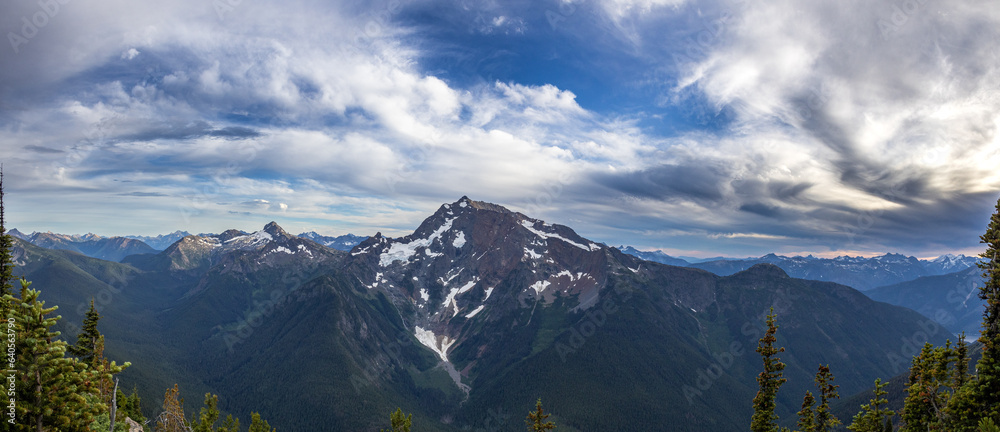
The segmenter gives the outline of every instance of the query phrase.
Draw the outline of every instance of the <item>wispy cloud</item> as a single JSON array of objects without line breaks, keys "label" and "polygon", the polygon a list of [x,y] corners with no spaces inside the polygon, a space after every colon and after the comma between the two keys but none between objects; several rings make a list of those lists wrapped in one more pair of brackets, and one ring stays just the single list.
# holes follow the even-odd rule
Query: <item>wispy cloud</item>
[{"label": "wispy cloud", "polygon": [[[28,229],[153,234],[168,228],[208,232],[234,227],[250,230],[272,218],[301,231],[403,234],[441,203],[464,195],[497,202],[575,227],[597,241],[744,255],[776,251],[899,250],[920,255],[971,247],[1000,188],[998,126],[999,14],[975,2],[927,3],[899,18],[891,2],[761,3],[714,1],[499,2],[465,6],[431,0],[354,5],[313,2],[244,2],[221,15],[207,2],[184,1],[153,5],[106,0],[97,8],[69,2],[26,44],[0,51],[0,155],[10,176],[11,216]],[[21,33],[20,18],[35,12],[35,3],[1,5],[0,31]],[[142,218],[106,227],[107,214],[130,214],[141,207]],[[466,44],[495,44],[499,51]]]}]

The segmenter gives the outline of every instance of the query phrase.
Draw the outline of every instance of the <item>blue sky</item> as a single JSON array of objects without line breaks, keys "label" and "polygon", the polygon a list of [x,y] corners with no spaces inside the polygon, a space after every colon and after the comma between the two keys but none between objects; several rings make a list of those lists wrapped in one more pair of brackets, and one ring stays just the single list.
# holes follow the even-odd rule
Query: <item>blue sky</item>
[{"label": "blue sky", "polygon": [[253,230],[274,219],[291,232],[406,235],[439,206],[465,195],[569,226],[592,240],[691,256],[787,254],[849,255],[898,252],[927,258],[950,252],[973,253],[1000,191],[1000,12],[979,1],[756,1],[624,0],[335,2],[248,0],[176,1],[151,4],[130,1],[18,0],[0,4],[0,31],[7,36],[0,57],[0,159],[4,164],[10,225],[23,230],[110,235]]}]

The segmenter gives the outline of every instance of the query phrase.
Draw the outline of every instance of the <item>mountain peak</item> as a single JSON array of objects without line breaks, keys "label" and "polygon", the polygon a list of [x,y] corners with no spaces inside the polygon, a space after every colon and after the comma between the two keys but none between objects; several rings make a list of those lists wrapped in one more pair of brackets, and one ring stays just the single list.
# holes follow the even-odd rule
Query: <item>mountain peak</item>
[{"label": "mountain peak", "polygon": [[438,212],[444,211],[443,212],[448,213],[465,209],[469,209],[490,211],[502,213],[513,213],[512,211],[503,206],[497,204],[481,201],[476,201],[471,199],[467,196],[463,196],[454,203],[442,205]]},{"label": "mountain peak", "polygon": [[10,235],[19,238],[23,240],[27,240],[30,236],[21,232],[17,229],[16,228],[12,228],[5,234]]},{"label": "mountain peak", "polygon": [[263,227],[263,231],[275,237],[291,237],[284,229],[279,226],[276,222],[272,221]]}]

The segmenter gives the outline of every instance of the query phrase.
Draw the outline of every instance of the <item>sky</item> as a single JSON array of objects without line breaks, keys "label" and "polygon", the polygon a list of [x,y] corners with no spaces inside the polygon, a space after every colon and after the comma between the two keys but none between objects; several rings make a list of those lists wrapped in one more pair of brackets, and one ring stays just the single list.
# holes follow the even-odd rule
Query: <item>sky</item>
[{"label": "sky", "polygon": [[578,0],[321,2],[306,0],[187,0],[152,2],[117,0],[9,0],[0,9],[0,156],[4,173],[8,226],[22,230],[109,235],[155,235],[174,231],[217,232],[232,228],[254,231],[273,219],[293,233],[407,235],[438,207],[464,197],[496,203],[545,221],[567,225],[594,241],[686,256],[871,255],[894,252],[923,257],[980,251],[979,239],[1000,195],[1000,10],[980,0],[706,0]]}]

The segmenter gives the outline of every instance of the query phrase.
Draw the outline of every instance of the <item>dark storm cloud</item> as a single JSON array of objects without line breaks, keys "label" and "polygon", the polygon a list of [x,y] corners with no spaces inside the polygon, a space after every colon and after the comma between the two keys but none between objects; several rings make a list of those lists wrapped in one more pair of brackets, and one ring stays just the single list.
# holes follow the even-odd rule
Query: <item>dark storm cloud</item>
[{"label": "dark storm cloud", "polygon": [[781,215],[781,210],[779,207],[760,203],[748,203],[740,206],[738,210],[745,212],[751,213],[770,218],[775,218]]},{"label": "dark storm cloud", "polygon": [[30,151],[38,153],[47,154],[54,154],[65,153],[63,150],[55,149],[47,147],[34,145],[29,145],[24,147],[24,149]]},{"label": "dark storm cloud", "polygon": [[261,136],[260,132],[250,128],[237,126],[230,126],[222,128],[215,128],[208,122],[199,120],[192,122],[161,123],[147,126],[138,132],[120,136],[118,140],[127,142],[134,141],[179,140],[188,140],[206,137],[217,137],[235,139],[255,138]]},{"label": "dark storm cloud", "polygon": [[595,176],[594,180],[600,184],[625,194],[643,198],[650,198],[658,200],[683,199],[712,202],[719,201],[723,198],[723,189],[725,182],[731,178],[723,169],[717,167],[693,165],[662,165],[651,168],[622,174],[600,174]]}]

